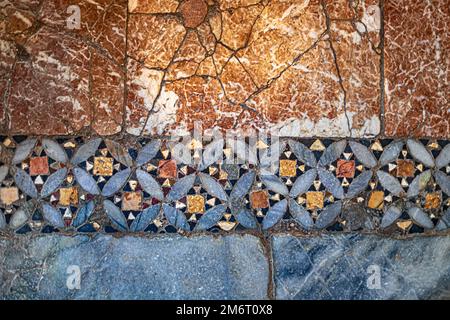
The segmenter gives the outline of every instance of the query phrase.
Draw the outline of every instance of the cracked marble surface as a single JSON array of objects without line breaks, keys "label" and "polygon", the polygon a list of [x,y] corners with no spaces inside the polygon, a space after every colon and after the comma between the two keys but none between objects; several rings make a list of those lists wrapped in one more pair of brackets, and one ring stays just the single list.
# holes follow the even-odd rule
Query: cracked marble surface
[{"label": "cracked marble surface", "polygon": [[450,74],[450,58],[449,54],[450,46],[449,28],[450,22],[450,7],[448,1],[403,1],[385,1],[385,45],[386,51],[385,64],[386,134],[402,136],[412,135],[421,136],[450,137],[450,110],[449,106],[450,90],[449,84]]},{"label": "cracked marble surface", "polygon": [[[147,134],[182,134],[192,130],[195,121],[201,121],[206,131],[217,127],[224,130],[279,130],[285,136],[339,136],[370,137],[380,134],[380,29],[381,13],[378,1],[278,0],[201,0],[167,1],[151,0],[76,2],[49,0],[17,1],[9,0],[0,4],[0,37],[2,52],[0,83],[2,93],[0,117],[9,133],[58,135],[91,132],[104,135],[126,132],[136,135]],[[77,5],[80,11],[80,28],[69,28],[70,6]]]}]

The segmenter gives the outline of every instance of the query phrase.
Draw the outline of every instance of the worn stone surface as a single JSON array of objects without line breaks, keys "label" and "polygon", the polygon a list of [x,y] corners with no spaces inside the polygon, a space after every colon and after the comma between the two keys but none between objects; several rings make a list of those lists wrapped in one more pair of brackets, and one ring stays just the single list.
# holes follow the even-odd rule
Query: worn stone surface
[{"label": "worn stone surface", "polygon": [[[0,253],[2,260],[0,267],[0,298],[7,299],[201,299],[267,299],[269,277],[268,262],[264,255],[260,241],[255,237],[247,235],[243,236],[237,235],[217,238],[204,236],[190,238],[174,236],[164,236],[151,239],[147,238],[131,237],[116,238],[104,235],[98,235],[93,238],[83,235],[72,237],[57,235],[50,236],[26,237],[0,240]],[[67,268],[74,265],[80,266],[81,275],[81,290],[68,290],[66,283],[68,275]]]},{"label": "worn stone surface", "polygon": [[450,44],[449,29],[450,6],[446,0],[412,2],[407,0],[399,1],[385,1],[385,58],[386,118],[385,122],[386,134],[390,135],[405,136],[410,135],[421,136],[450,137],[450,110],[448,106],[450,95],[449,79],[450,75],[450,60],[449,56]]},{"label": "worn stone surface", "polygon": [[131,13],[128,26],[129,36],[128,54],[142,64],[133,63],[128,79],[133,84],[128,92],[127,115],[128,121],[127,130],[131,133],[183,133],[192,129],[195,121],[201,121],[204,129],[220,128],[247,131],[253,128],[270,130],[280,129],[282,135],[307,136],[373,136],[380,132],[379,111],[379,49],[380,9],[376,0],[363,1],[352,8],[345,0],[338,0],[341,10],[335,1],[253,1],[237,2],[221,0],[215,5],[199,0],[183,1],[178,8],[183,18],[173,15],[174,6],[160,6],[159,12],[153,4],[144,8],[141,1],[133,1],[133,9],[159,14],[150,16]]},{"label": "worn stone surface", "polygon": [[[2,50],[0,78],[1,97],[0,112],[0,120],[5,117],[9,120],[8,127],[11,134],[45,134],[54,135],[78,133],[89,127],[95,132],[104,135],[120,132],[122,125],[124,98],[124,77],[127,1],[123,0],[111,2],[106,0],[93,2],[85,1],[66,1],[45,0],[41,1],[5,1],[0,9],[0,35]],[[79,25],[72,23],[79,10]]]},{"label": "worn stone surface", "polygon": [[[276,290],[276,298],[282,299],[450,299],[450,267],[448,263],[450,256],[450,240],[449,236],[435,237],[416,237],[408,239],[399,240],[370,235],[344,234],[340,235],[323,235],[319,237],[296,237],[288,235],[273,236],[274,278]],[[381,278],[380,289],[368,289],[367,281],[373,273],[373,266],[378,266]]]}]

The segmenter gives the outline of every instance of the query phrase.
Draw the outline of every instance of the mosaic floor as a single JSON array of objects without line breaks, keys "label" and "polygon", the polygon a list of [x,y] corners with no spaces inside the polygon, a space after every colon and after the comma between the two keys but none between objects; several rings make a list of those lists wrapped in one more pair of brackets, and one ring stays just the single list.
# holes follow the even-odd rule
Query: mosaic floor
[{"label": "mosaic floor", "polygon": [[316,140],[282,140],[268,147],[269,141],[258,140],[256,144],[234,141],[226,144],[223,139],[214,140],[204,146],[197,140],[182,141],[154,139],[141,139],[119,142],[108,139],[59,138],[55,140],[44,138],[5,137],[1,146],[0,189],[0,227],[7,228],[17,233],[66,231],[71,232],[167,232],[230,231],[247,229],[266,230],[276,228],[310,231],[319,230],[342,231],[364,230],[403,234],[441,231],[450,228],[450,143],[442,140]]}]

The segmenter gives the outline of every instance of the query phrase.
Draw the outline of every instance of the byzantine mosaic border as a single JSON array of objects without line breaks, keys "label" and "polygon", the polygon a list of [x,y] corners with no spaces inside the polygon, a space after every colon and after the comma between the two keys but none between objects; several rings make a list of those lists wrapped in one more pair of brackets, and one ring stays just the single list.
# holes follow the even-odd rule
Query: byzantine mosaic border
[{"label": "byzantine mosaic border", "polygon": [[0,173],[0,229],[18,234],[60,232],[119,232],[182,233],[206,231],[211,232],[231,232],[245,229],[268,230],[274,228],[298,228],[304,231],[374,231],[391,234],[432,233],[450,228],[450,142],[445,140],[383,139],[281,139],[238,140],[216,139],[203,143],[196,139],[142,138],[127,137],[119,139],[74,137],[52,138],[43,137],[3,136],[1,140]]}]

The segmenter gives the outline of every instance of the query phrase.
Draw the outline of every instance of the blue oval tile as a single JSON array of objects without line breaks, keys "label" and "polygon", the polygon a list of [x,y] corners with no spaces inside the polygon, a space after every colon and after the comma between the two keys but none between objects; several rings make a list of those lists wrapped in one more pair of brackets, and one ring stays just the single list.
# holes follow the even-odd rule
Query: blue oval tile
[{"label": "blue oval tile", "polygon": [[317,161],[313,152],[306,147],[306,146],[299,142],[294,140],[289,140],[288,144],[289,144],[291,150],[297,158],[299,160],[305,164],[310,167],[316,167],[317,163]]},{"label": "blue oval tile", "polygon": [[127,221],[124,215],[118,207],[113,204],[110,200],[104,200],[103,204],[105,211],[111,222],[113,227],[119,231],[120,231],[124,232],[129,230],[128,226]]},{"label": "blue oval tile", "polygon": [[425,166],[430,167],[434,167],[434,161],[433,157],[429,151],[423,146],[423,144],[416,140],[411,139],[407,139],[407,146],[410,153],[412,157],[418,161],[423,163]]},{"label": "blue oval tile", "polygon": [[205,170],[206,168],[215,163],[219,160],[223,158],[223,154],[224,140],[222,139],[217,139],[208,144],[205,148],[202,155],[202,160],[200,164],[198,169],[201,171]]},{"label": "blue oval tile", "polygon": [[383,171],[379,170],[376,174],[377,174],[378,180],[383,188],[387,190],[393,194],[394,195],[399,197],[405,193],[399,181],[394,177],[387,173]]},{"label": "blue oval tile", "polygon": [[443,148],[436,159],[436,167],[439,169],[449,164],[450,162],[450,143]]},{"label": "blue oval tile", "polygon": [[346,198],[352,198],[357,196],[366,189],[373,175],[373,171],[364,171],[360,174],[355,178],[354,178],[349,187],[346,196]]},{"label": "blue oval tile", "polygon": [[314,222],[309,212],[297,203],[295,200],[291,199],[289,202],[289,208],[291,216],[293,217],[295,221],[299,224],[301,228],[308,231],[309,230],[313,229],[314,225]]},{"label": "blue oval tile", "polygon": [[130,230],[134,232],[141,232],[145,231],[148,226],[156,219],[160,211],[161,205],[157,204],[149,207],[143,210],[136,218],[133,222],[130,227]]},{"label": "blue oval tile", "polygon": [[117,192],[124,186],[128,179],[131,173],[131,169],[127,167],[127,169],[121,171],[117,173],[108,180],[106,184],[105,184],[101,193],[104,197],[109,197],[113,195]]},{"label": "blue oval tile", "polygon": [[368,148],[363,145],[359,143],[354,141],[350,141],[349,143],[350,147],[354,154],[357,159],[365,166],[369,168],[373,168],[377,165],[377,161],[373,154]]},{"label": "blue oval tile", "polygon": [[53,226],[57,228],[64,228],[64,221],[62,216],[59,210],[58,210],[52,206],[46,203],[42,203],[42,211],[44,219],[48,222]]},{"label": "blue oval tile", "polygon": [[413,219],[416,224],[426,229],[430,229],[434,228],[434,225],[432,221],[428,215],[419,208],[413,205],[411,205],[407,212],[409,216]]},{"label": "blue oval tile", "polygon": [[138,169],[137,171],[136,169],[136,176],[138,180],[144,191],[148,193],[153,197],[161,201],[164,199],[164,195],[160,185],[159,184],[150,174],[142,170]]},{"label": "blue oval tile", "polygon": [[81,226],[88,221],[93,212],[94,212],[95,204],[93,200],[91,200],[79,209],[77,213],[75,218],[73,219],[72,224],[73,227],[77,228]]},{"label": "blue oval tile", "polygon": [[255,171],[249,171],[240,177],[240,178],[236,183],[233,188],[230,194],[230,201],[238,199],[244,197],[249,191],[254,181],[256,175]]},{"label": "blue oval tile", "polygon": [[235,215],[236,220],[245,228],[250,229],[256,229],[257,227],[257,221],[254,215],[248,209],[244,208],[240,210]]},{"label": "blue oval tile", "polygon": [[44,198],[50,195],[62,184],[66,177],[68,172],[67,168],[62,168],[57,171],[48,177],[48,178],[44,184],[41,191],[41,197]]},{"label": "blue oval tile", "polygon": [[226,206],[224,205],[218,205],[214,207],[213,207],[204,213],[198,222],[194,229],[194,231],[204,231],[209,229],[213,227],[222,217],[226,210]]},{"label": "blue oval tile", "polygon": [[339,201],[325,207],[320,214],[314,226],[318,229],[323,229],[333,224],[334,223],[341,212],[342,208],[342,203],[343,202]]},{"label": "blue oval tile", "polygon": [[394,141],[389,144],[389,145],[385,147],[379,159],[379,163],[382,168],[384,166],[391,162],[395,161],[398,157],[400,153],[403,148],[404,142],[402,141]]},{"label": "blue oval tile", "polygon": [[195,173],[190,175],[186,176],[177,181],[172,187],[170,191],[167,196],[167,200],[170,201],[176,201],[183,197],[187,195],[188,191],[193,187],[196,177]]},{"label": "blue oval tile", "polygon": [[318,174],[321,182],[330,193],[336,198],[340,199],[344,198],[344,190],[342,186],[340,181],[329,171],[322,168],[318,168]]},{"label": "blue oval tile", "polygon": [[203,188],[207,191],[207,193],[214,197],[215,197],[223,201],[227,201],[228,197],[221,184],[215,179],[208,175],[203,173],[199,173],[199,177]]},{"label": "blue oval tile", "polygon": [[108,150],[115,159],[119,162],[123,164],[128,167],[130,167],[133,165],[133,161],[127,149],[125,148],[120,144],[112,140],[106,138],[105,143],[106,145]]},{"label": "blue oval tile", "polygon": [[190,227],[188,222],[184,214],[179,210],[167,204],[163,204],[163,211],[165,216],[169,222],[170,223],[177,228],[186,231],[190,231]]},{"label": "blue oval tile", "polygon": [[155,139],[146,144],[138,153],[138,155],[136,159],[136,163],[139,167],[140,166],[146,163],[155,157],[159,150],[161,146],[161,141],[157,139]]},{"label": "blue oval tile", "polygon": [[317,176],[317,171],[316,169],[312,169],[310,170],[309,170],[305,173],[299,176],[295,181],[293,185],[289,194],[289,196],[293,198],[308,191],[308,190],[313,183]]},{"label": "blue oval tile", "polygon": [[80,146],[73,156],[71,160],[72,165],[77,165],[93,156],[100,145],[102,140],[101,138],[98,138],[91,140]]},{"label": "blue oval tile", "polygon": [[276,193],[278,193],[284,196],[286,196],[290,193],[286,185],[282,182],[280,178],[279,178],[275,175],[262,175],[260,178],[262,183],[270,190]]},{"label": "blue oval tile", "polygon": [[17,146],[12,160],[12,164],[18,164],[29,157],[32,151],[36,144],[37,140],[37,139],[33,138],[29,138],[22,142]]},{"label": "blue oval tile", "polygon": [[52,140],[48,139],[43,139],[42,142],[43,147],[47,155],[54,160],[59,162],[64,163],[68,162],[68,157],[64,149],[56,142]]},{"label": "blue oval tile", "polygon": [[35,185],[34,184],[32,179],[24,170],[20,169],[16,169],[16,174],[15,172],[14,179],[16,184],[19,189],[27,195],[33,198],[37,198],[38,196],[38,192]]},{"label": "blue oval tile", "polygon": [[84,170],[80,168],[74,168],[73,171],[74,176],[76,180],[82,189],[87,192],[93,195],[97,195],[100,194],[100,190],[96,182],[92,176]]},{"label": "blue oval tile", "polygon": [[319,165],[322,166],[326,166],[337,160],[344,151],[348,142],[345,140],[340,140],[331,144],[328,147],[324,152],[319,160]]},{"label": "blue oval tile", "polygon": [[266,230],[273,227],[274,226],[282,219],[285,214],[287,210],[288,204],[287,199],[278,202],[271,207],[268,211],[266,215],[263,220],[262,225],[263,230]]}]

